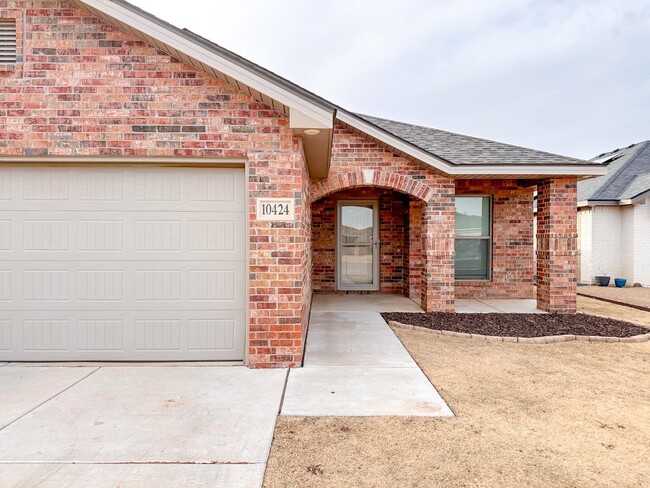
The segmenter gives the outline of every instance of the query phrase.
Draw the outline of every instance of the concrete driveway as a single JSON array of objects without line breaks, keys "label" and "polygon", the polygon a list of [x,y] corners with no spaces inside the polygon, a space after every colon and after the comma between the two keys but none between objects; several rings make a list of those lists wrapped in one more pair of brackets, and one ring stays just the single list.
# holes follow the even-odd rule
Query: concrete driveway
[{"label": "concrete driveway", "polygon": [[9,364],[0,367],[0,478],[2,486],[38,487],[148,487],[183,486],[252,487],[261,486],[287,374],[287,370],[250,370],[244,367],[162,366],[61,367],[55,366],[41,367]]}]

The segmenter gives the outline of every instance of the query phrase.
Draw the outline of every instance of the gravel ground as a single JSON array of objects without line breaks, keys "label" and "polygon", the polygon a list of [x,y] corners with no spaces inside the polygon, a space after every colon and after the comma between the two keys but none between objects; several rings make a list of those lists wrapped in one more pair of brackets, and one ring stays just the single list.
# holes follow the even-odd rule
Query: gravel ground
[{"label": "gravel ground", "polygon": [[647,420],[650,408],[650,344],[596,344],[576,342],[540,345],[493,343],[432,335],[420,331],[396,330],[397,334],[455,413],[452,419],[394,418],[279,418],[265,480],[266,488],[289,487],[478,487],[603,488],[612,486],[645,488],[650,485],[650,424]]},{"label": "gravel ground", "polygon": [[598,316],[579,313],[575,314],[531,314],[509,313],[469,313],[463,314],[433,313],[432,314],[393,312],[380,314],[387,321],[393,321],[432,329],[485,335],[490,336],[523,337],[538,337],[564,335],[580,335],[610,337],[628,337],[648,333],[645,328],[624,321]]}]

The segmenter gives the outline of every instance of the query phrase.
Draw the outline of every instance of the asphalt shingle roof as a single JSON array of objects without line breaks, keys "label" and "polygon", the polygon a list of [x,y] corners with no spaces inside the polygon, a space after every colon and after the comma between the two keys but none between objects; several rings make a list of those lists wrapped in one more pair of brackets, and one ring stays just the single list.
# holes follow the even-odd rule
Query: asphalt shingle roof
[{"label": "asphalt shingle roof", "polygon": [[453,133],[437,129],[390,120],[362,114],[355,114],[359,117],[391,134],[408,142],[420,149],[439,157],[453,164],[464,165],[513,164],[524,164],[528,165],[541,164],[545,165],[562,164],[594,164],[587,161],[485,139]]},{"label": "asphalt shingle roof", "polygon": [[650,141],[645,141],[627,147],[609,152],[592,159],[592,162],[604,162],[607,166],[608,170],[607,175],[579,182],[578,187],[578,201],[616,201],[632,199],[640,194],[650,190]]}]

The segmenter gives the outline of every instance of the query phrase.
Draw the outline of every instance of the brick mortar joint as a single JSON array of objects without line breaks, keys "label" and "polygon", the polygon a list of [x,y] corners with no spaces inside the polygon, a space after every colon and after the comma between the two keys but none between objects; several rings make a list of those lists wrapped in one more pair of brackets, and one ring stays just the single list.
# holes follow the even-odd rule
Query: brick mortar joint
[{"label": "brick mortar joint", "polygon": [[498,336],[489,336],[478,334],[473,334],[426,328],[420,326],[416,326],[395,321],[389,321],[389,326],[406,330],[416,330],[440,336],[468,338],[490,342],[501,342],[531,344],[549,344],[575,341],[597,343],[637,343],[650,341],[650,332],[645,334],[622,338],[617,337],[591,336],[573,335],[569,334],[554,336],[549,336],[526,338],[520,337]]}]

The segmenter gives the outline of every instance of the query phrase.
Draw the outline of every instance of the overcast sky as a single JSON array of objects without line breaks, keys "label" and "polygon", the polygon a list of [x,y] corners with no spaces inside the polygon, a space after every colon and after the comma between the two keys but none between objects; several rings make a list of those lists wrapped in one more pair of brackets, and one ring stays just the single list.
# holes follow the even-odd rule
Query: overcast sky
[{"label": "overcast sky", "polygon": [[650,138],[650,2],[646,0],[308,0],[130,0],[138,6],[178,26],[188,28],[347,109],[358,112],[516,144],[575,157],[590,158],[598,154]]}]

